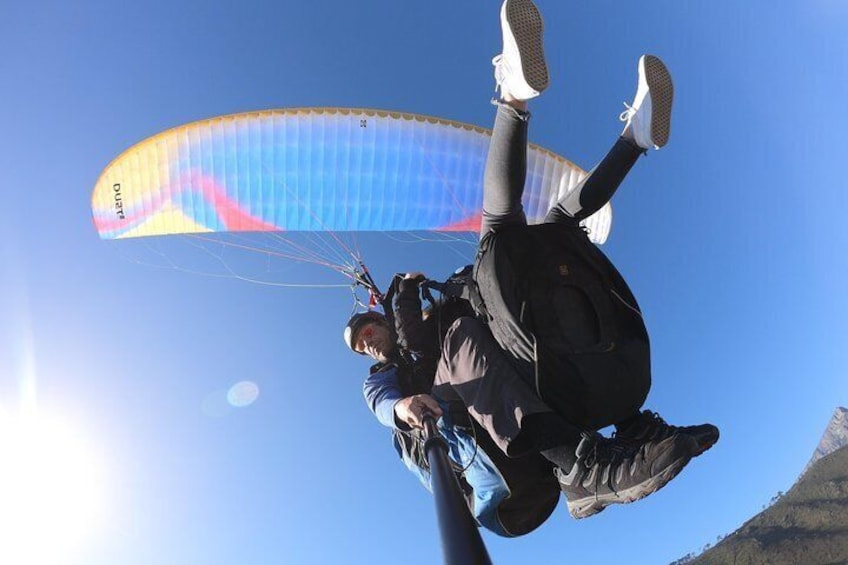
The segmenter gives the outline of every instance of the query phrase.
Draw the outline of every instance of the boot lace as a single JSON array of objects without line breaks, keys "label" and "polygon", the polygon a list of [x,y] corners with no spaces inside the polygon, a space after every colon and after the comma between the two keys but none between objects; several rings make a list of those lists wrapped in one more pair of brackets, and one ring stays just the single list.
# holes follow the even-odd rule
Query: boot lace
[{"label": "boot lace", "polygon": [[599,438],[585,458],[584,464],[588,470],[594,468],[594,486],[595,500],[599,498],[599,486],[604,485],[613,492],[617,492],[614,479],[618,468],[629,458],[633,457],[636,451],[633,447],[617,441]]},{"label": "boot lace", "polygon": [[645,439],[655,439],[660,437],[664,437],[672,433],[676,432],[677,428],[668,424],[666,421],[655,412],[649,411],[643,411],[643,417],[647,419],[646,425],[649,437]]},{"label": "boot lace", "polygon": [[614,432],[613,437],[624,440],[633,440],[642,442],[646,441],[650,441],[669,436],[676,432],[678,428],[670,425],[661,417],[656,412],[645,410],[640,414],[640,419],[625,430]]}]

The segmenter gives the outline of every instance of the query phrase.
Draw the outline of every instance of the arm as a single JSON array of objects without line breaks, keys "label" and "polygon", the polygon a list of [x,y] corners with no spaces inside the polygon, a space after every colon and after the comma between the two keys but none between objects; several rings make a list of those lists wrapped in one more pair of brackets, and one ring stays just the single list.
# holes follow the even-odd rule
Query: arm
[{"label": "arm", "polygon": [[362,387],[368,406],[375,415],[380,423],[393,429],[406,430],[423,427],[423,416],[426,412],[430,412],[437,418],[442,415],[442,411],[435,399],[428,395],[420,394],[404,397],[397,381],[397,367],[393,365],[387,365],[369,376]]},{"label": "arm", "polygon": [[397,367],[391,363],[374,372],[367,378],[363,385],[363,392],[369,408],[375,415],[380,423],[391,428],[404,430],[409,428],[403,427],[395,420],[394,411],[395,406],[403,397],[397,378]]},{"label": "arm", "polygon": [[431,322],[425,321],[422,316],[422,306],[419,291],[419,285],[424,280],[424,275],[420,273],[409,273],[399,283],[398,292],[393,305],[395,316],[396,331],[398,336],[398,344],[403,348],[421,357],[438,357],[440,352],[438,336]]}]

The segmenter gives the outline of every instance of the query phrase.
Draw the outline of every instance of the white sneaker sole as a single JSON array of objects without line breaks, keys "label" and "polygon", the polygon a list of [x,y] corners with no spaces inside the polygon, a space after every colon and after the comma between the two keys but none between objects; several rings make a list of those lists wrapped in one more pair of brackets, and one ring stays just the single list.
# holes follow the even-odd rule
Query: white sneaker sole
[{"label": "white sneaker sole", "polygon": [[640,77],[643,77],[648,86],[651,105],[651,138],[656,148],[660,148],[667,144],[670,134],[671,114],[674,92],[671,76],[663,62],[657,57],[650,55],[645,55],[640,58],[639,67]]},{"label": "white sneaker sole", "polygon": [[543,20],[536,6],[529,0],[507,0],[503,7],[502,16],[515,42],[521,63],[521,68],[524,80],[530,88],[540,93],[549,86],[549,76],[544,54],[542,38],[543,34]]}]

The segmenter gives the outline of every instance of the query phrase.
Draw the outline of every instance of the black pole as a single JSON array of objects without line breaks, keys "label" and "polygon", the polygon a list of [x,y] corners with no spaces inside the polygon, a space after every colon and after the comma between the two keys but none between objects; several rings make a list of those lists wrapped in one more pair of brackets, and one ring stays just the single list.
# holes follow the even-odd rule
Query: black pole
[{"label": "black pole", "polygon": [[437,514],[441,537],[445,565],[491,565],[491,561],[480,534],[476,522],[469,511],[449,460],[447,443],[438,432],[434,418],[428,415],[423,419],[426,434],[425,451],[430,468],[432,489],[435,497]]}]

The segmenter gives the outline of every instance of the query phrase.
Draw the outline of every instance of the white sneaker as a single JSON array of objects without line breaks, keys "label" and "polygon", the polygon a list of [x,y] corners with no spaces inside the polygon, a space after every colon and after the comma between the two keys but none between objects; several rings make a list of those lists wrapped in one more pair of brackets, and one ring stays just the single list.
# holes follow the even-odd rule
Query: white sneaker
[{"label": "white sneaker", "polygon": [[670,133],[671,114],[673,98],[673,84],[670,74],[662,61],[657,57],[650,55],[643,55],[639,61],[639,77],[637,90],[632,105],[624,105],[628,108],[620,116],[621,121],[626,122],[625,133],[629,127],[635,143],[644,149],[659,149],[667,143]]},{"label": "white sneaker", "polygon": [[503,53],[494,58],[495,78],[502,97],[507,94],[518,100],[528,100],[539,95],[549,85],[549,77],[542,44],[543,24],[540,13],[531,0],[505,0],[502,5],[500,14],[503,38]]}]

